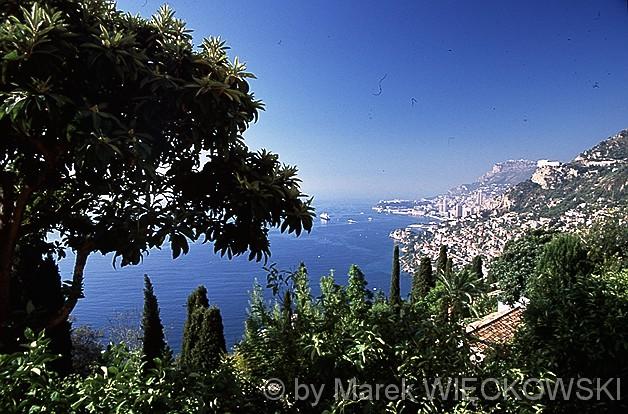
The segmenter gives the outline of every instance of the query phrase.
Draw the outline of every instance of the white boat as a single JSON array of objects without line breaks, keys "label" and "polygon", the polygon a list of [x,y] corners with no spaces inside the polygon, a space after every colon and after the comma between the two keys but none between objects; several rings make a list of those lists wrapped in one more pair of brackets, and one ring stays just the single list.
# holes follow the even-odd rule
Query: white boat
[{"label": "white boat", "polygon": [[347,222],[351,224],[357,223],[357,221],[352,219],[348,219]]},{"label": "white boat", "polygon": [[331,217],[328,212],[322,212],[319,217],[320,217],[320,219],[325,221],[329,221]]}]

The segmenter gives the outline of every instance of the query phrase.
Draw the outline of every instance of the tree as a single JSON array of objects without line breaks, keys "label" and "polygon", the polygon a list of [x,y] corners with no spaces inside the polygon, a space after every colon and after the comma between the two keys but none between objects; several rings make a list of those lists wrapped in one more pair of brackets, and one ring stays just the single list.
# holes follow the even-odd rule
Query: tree
[{"label": "tree", "polygon": [[471,268],[474,273],[475,273],[476,277],[480,280],[484,278],[483,269],[483,261],[482,256],[478,255],[476,255],[473,259],[471,264]]},{"label": "tree", "polygon": [[446,245],[441,245],[440,247],[439,254],[436,265],[436,269],[437,275],[441,276],[440,275],[445,273],[446,271],[446,267],[448,262],[447,247]]},{"label": "tree", "polygon": [[202,309],[203,317],[202,322],[203,328],[196,349],[201,355],[200,362],[197,366],[199,369],[211,371],[217,368],[222,358],[226,353],[226,343],[224,335],[224,328],[221,314],[219,308],[215,306]]},{"label": "tree", "polygon": [[430,289],[434,287],[436,282],[433,273],[431,259],[427,256],[423,256],[420,261],[419,267],[417,271],[415,271],[412,282],[411,299],[412,303],[416,303],[428,293]]},{"label": "tree", "polygon": [[497,281],[502,292],[502,298],[507,303],[513,304],[520,300],[522,296],[527,297],[528,283],[538,275],[537,263],[545,245],[552,239],[554,234],[543,231],[534,231],[524,235],[519,238],[507,241],[505,245],[502,254],[491,262],[489,270],[489,279]]},{"label": "tree", "polygon": [[[11,339],[21,336],[26,326],[39,332],[42,327],[37,324],[39,320],[47,318],[56,313],[63,304],[63,287],[58,267],[52,257],[47,253],[45,244],[35,238],[27,241],[22,241],[16,250],[16,258],[11,276],[11,281],[13,289],[16,293],[12,298],[10,306],[14,316],[10,329],[11,333],[4,341],[0,340],[0,350],[6,351],[17,351],[19,345]],[[50,351],[62,356],[51,363],[51,367],[60,374],[65,375],[72,371],[72,354],[71,325],[69,321],[45,329],[46,336],[50,339]]]},{"label": "tree", "polygon": [[254,77],[238,59],[228,60],[226,44],[218,38],[206,39],[195,49],[189,28],[165,5],[150,20],[120,12],[112,1],[26,0],[4,4],[0,12],[0,50],[2,74],[0,81],[0,130],[4,131],[0,146],[0,190],[1,194],[0,229],[0,328],[4,334],[10,319],[8,300],[15,295],[10,282],[16,246],[28,236],[44,241],[47,234],[58,232],[60,239],[47,245],[50,251],[75,253],[75,265],[64,303],[57,313],[41,323],[48,327],[64,322],[82,294],[83,271],[91,252],[113,253],[122,266],[136,264],[149,249],[170,243],[174,258],[188,252],[188,242],[201,239],[212,242],[214,251],[230,257],[248,252],[250,260],[269,256],[268,228],[273,227],[298,235],[311,229],[313,213],[311,203],[301,191],[296,168],[279,163],[278,156],[266,151],[250,152],[242,137],[251,122],[256,121],[263,105],[250,90],[247,79]]},{"label": "tree", "polygon": [[195,309],[200,308],[205,308],[209,307],[209,301],[207,295],[207,290],[205,286],[199,285],[189,296],[187,302],[187,313],[188,319],[191,314]]},{"label": "tree", "polygon": [[628,226],[628,209],[624,208],[612,213],[607,217],[599,218],[594,222],[585,236],[585,240],[589,253],[589,257],[599,269],[603,270],[610,269],[619,269],[628,267],[628,232],[626,229]]},{"label": "tree", "polygon": [[224,336],[224,329],[220,310],[214,306],[209,306],[205,286],[200,286],[188,297],[188,317],[185,324],[181,356],[181,365],[191,372],[212,371],[218,367],[223,356],[226,352],[226,344]]},{"label": "tree", "polygon": [[401,306],[400,281],[400,274],[399,251],[399,246],[395,244],[393,254],[392,268],[390,289],[389,300],[391,304],[396,307]]},{"label": "tree", "polygon": [[307,269],[304,263],[301,263],[297,271],[294,275],[293,279],[295,306],[295,311],[299,317],[298,323],[299,322],[308,317],[312,311],[311,304],[312,296]]},{"label": "tree", "polygon": [[[624,378],[628,370],[628,334],[625,328],[628,324],[628,271],[624,269],[601,275],[595,275],[584,244],[574,235],[560,235],[554,237],[542,250],[537,262],[538,273],[528,284],[529,303],[524,314],[525,323],[517,337],[516,348],[520,365],[532,373],[546,368],[560,378]],[[601,412],[616,406],[617,402],[606,402],[602,399],[589,406],[584,401],[548,401],[551,406],[561,405],[562,409],[551,412]]]},{"label": "tree", "polygon": [[453,273],[454,269],[453,260],[450,256],[447,260],[445,268],[445,272],[446,274],[450,274]]},{"label": "tree", "polygon": [[282,304],[282,311],[283,319],[287,326],[291,325],[293,313],[292,292],[287,289],[284,293]]},{"label": "tree", "polygon": [[199,321],[200,317],[195,314],[196,310],[204,309],[209,307],[209,301],[207,297],[207,292],[206,287],[201,285],[194,290],[188,297],[187,304],[187,317],[184,326],[184,331],[182,341],[181,360],[182,366],[192,365],[192,356],[199,337],[202,326]]},{"label": "tree", "polygon": [[157,299],[155,295],[151,281],[148,275],[144,275],[145,286],[144,291],[144,306],[142,322],[143,334],[143,347],[142,347],[144,359],[149,368],[154,366],[154,358],[162,358],[169,355],[169,350],[165,338],[162,324],[159,313],[159,307]]},{"label": "tree", "polygon": [[371,291],[367,287],[368,283],[363,272],[359,268],[357,265],[351,265],[348,274],[349,277],[346,289],[347,296],[352,313],[356,316],[363,316],[369,306],[373,296]]},{"label": "tree", "polygon": [[457,272],[448,272],[440,276],[439,275],[440,289],[442,316],[447,320],[453,321],[458,320],[463,317],[469,316],[475,295],[479,293],[478,286],[478,281],[474,273],[467,269]]}]

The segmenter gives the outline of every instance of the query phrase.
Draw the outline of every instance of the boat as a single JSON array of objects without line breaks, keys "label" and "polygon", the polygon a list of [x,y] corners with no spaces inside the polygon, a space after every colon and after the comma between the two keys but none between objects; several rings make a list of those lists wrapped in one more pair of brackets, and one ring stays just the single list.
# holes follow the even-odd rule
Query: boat
[{"label": "boat", "polygon": [[328,212],[322,212],[319,217],[320,217],[321,220],[325,221],[329,221],[331,217]]},{"label": "boat", "polygon": [[352,219],[348,219],[347,222],[351,224],[357,223],[357,221]]}]

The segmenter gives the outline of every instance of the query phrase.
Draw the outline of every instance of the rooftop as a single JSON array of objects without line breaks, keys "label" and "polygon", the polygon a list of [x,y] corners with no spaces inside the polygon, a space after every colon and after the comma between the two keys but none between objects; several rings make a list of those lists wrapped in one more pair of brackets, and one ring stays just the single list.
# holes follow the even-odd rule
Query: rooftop
[{"label": "rooftop", "polygon": [[477,342],[473,344],[473,350],[478,354],[484,354],[487,349],[506,344],[511,341],[522,320],[524,308],[520,305],[512,308],[491,313],[474,322],[467,325],[466,331],[474,337]]}]

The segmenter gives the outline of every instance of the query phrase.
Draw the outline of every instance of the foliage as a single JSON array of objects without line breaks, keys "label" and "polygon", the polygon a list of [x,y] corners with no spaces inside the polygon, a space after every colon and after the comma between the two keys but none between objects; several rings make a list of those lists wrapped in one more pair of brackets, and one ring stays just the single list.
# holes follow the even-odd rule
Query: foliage
[{"label": "foliage", "polygon": [[144,308],[142,322],[143,336],[142,345],[142,354],[145,360],[147,368],[154,368],[153,361],[156,358],[168,358],[170,354],[165,338],[162,324],[159,313],[159,307],[150,278],[146,274],[144,277],[145,282],[144,295]]},{"label": "foliage", "polygon": [[[525,313],[525,325],[518,337],[516,345],[519,354],[518,365],[534,372],[542,366],[562,378],[624,378],[628,372],[628,334],[624,328],[628,325],[628,270],[599,275],[595,275],[585,247],[578,237],[573,235],[558,235],[545,246],[538,262],[538,276],[530,286],[529,304]],[[614,405],[607,400],[593,401],[587,403],[579,401],[571,403],[560,402],[548,404],[557,410],[588,412],[598,412]]]},{"label": "foliage", "polygon": [[534,231],[524,235],[519,238],[511,240],[507,242],[501,255],[490,263],[489,278],[497,280],[502,291],[502,297],[505,302],[512,304],[520,300],[520,297],[528,297],[528,283],[538,275],[537,262],[543,250],[544,245],[552,239],[553,234],[542,231]]},{"label": "foliage", "polygon": [[[411,306],[404,302],[395,305],[380,294],[372,299],[367,289],[364,275],[356,265],[350,267],[347,287],[337,284],[332,274],[321,278],[320,297],[314,299],[304,285],[307,281],[307,271],[303,265],[292,274],[283,274],[282,280],[300,280],[300,283],[280,284],[293,293],[295,311],[288,321],[282,309],[285,293],[282,289],[274,290],[275,302],[269,304],[264,302],[261,289],[258,284],[252,292],[244,339],[236,348],[236,355],[251,376],[262,384],[269,378],[278,378],[286,384],[293,384],[296,377],[300,383],[324,386],[321,403],[315,407],[311,406],[312,401],[299,401],[289,386],[287,396],[280,400],[283,405],[282,412],[321,412],[325,406],[332,412],[382,412],[387,409],[388,401],[338,400],[333,397],[337,380],[348,390],[353,383],[386,384],[399,384],[403,381],[411,381],[430,376],[472,369],[464,328],[460,320],[444,323],[430,314],[425,298]],[[429,403],[426,398],[422,402],[404,401],[397,409],[415,411]],[[450,407],[454,404],[440,401],[435,407]],[[272,276],[271,288],[277,285],[277,271]]]},{"label": "foliage", "polygon": [[[43,327],[41,321],[56,313],[63,304],[63,287],[59,270],[51,255],[46,253],[46,244],[32,238],[24,241],[16,248],[16,258],[11,274],[11,283],[14,293],[12,297],[10,307],[14,318],[10,326],[11,334],[0,338],[0,350],[15,351],[18,344],[14,339],[28,327],[39,332]],[[70,330],[71,326],[70,322],[66,321],[46,330],[47,336],[50,340],[50,350],[62,356],[51,363],[54,369],[61,374],[67,374],[72,370],[71,351],[72,347]]]},{"label": "foliage", "polygon": [[[209,337],[222,329],[206,329],[211,309],[205,287],[199,287],[189,296],[186,335],[193,333],[194,341],[185,338],[181,364],[155,357],[153,368],[148,367],[140,352],[113,344],[86,372],[61,379],[48,367],[55,357],[44,349],[49,340],[27,332],[27,352],[0,356],[0,384],[6,392],[0,397],[1,412],[22,412],[26,406],[40,411],[93,413],[112,412],[169,412],[188,413],[207,412],[310,413],[441,412],[464,413],[608,412],[621,406],[622,401],[551,400],[546,392],[539,400],[516,397],[524,392],[541,392],[538,385],[531,389],[523,384],[526,378],[538,378],[544,385],[554,384],[558,378],[625,378],[628,371],[628,337],[623,327],[628,326],[628,273],[625,269],[595,273],[600,268],[577,235],[558,235],[546,244],[535,261],[536,276],[528,281],[529,304],[514,343],[488,348],[485,360],[474,363],[472,345],[477,342],[465,331],[467,320],[494,310],[494,296],[487,296],[486,286],[471,267],[440,274],[434,288],[411,303],[392,304],[381,292],[371,297],[365,276],[356,265],[350,267],[347,286],[339,285],[332,274],[320,278],[320,297],[312,296],[307,269],[302,263],[293,273],[269,268],[268,285],[274,300],[266,302],[261,286],[254,284],[243,338],[232,354],[225,354],[223,337]],[[448,380],[459,378],[496,378],[513,384],[515,393],[485,399],[477,388],[468,395],[476,400],[462,399],[425,388],[438,378]],[[359,392],[359,384],[404,384],[419,384],[411,399],[369,399]],[[275,401],[264,395],[269,378],[279,379],[286,385],[285,394]],[[294,379],[322,391],[319,400],[297,398]],[[216,359],[201,361],[203,351]],[[337,396],[338,386],[349,393]],[[502,392],[493,386],[488,395]],[[220,352],[212,351],[219,342]]]},{"label": "foliage", "polygon": [[628,267],[628,211],[625,207],[607,216],[595,221],[585,236],[585,242],[591,259],[600,271],[611,270],[616,270]]},{"label": "foliage", "polygon": [[412,281],[411,296],[411,302],[416,303],[424,297],[436,284],[436,280],[433,274],[431,259],[427,256],[423,256],[420,261],[419,268],[414,273]]},{"label": "foliage", "polygon": [[10,271],[15,259],[15,247],[31,237],[44,242],[46,235],[57,231],[59,239],[48,244],[47,249],[62,254],[69,248],[77,253],[76,265],[63,307],[46,325],[55,325],[65,320],[81,295],[85,262],[91,252],[113,253],[122,266],[139,263],[144,252],[169,242],[174,258],[189,251],[189,241],[211,241],[214,251],[230,257],[248,252],[250,260],[269,256],[268,229],[274,227],[297,235],[312,228],[313,212],[311,203],[301,191],[296,167],[281,164],[277,155],[264,150],[251,152],[242,136],[264,107],[250,90],[248,80],[254,77],[237,57],[230,60],[226,44],[219,38],[205,39],[195,48],[190,31],[169,6],[162,6],[150,20],[121,12],[111,0],[4,1],[0,11],[0,128],[4,133],[0,146],[0,186],[3,202],[0,220],[10,225],[0,233],[0,327],[9,321]]},{"label": "foliage", "polygon": [[447,247],[446,245],[442,245],[440,246],[439,255],[436,264],[436,272],[438,276],[446,271],[446,267],[448,262]]},{"label": "foliage", "polygon": [[185,323],[180,363],[187,371],[204,372],[210,372],[218,368],[223,357],[226,353],[226,345],[224,335],[224,330],[220,310],[214,306],[210,307],[205,286],[200,286],[191,293],[188,299],[188,316]]},{"label": "foliage", "polygon": [[[265,302],[262,287],[254,285],[243,338],[231,355],[227,353],[220,310],[208,303],[207,290],[201,286],[189,295],[182,350],[178,363],[169,358],[152,284],[146,277],[143,350],[136,349],[139,335],[131,329],[103,351],[99,333],[84,327],[72,332],[74,374],[54,368],[69,352],[67,316],[81,296],[86,259],[92,252],[111,253],[122,266],[137,264],[148,250],[169,243],[174,258],[189,251],[189,242],[204,240],[229,257],[249,252],[248,260],[269,258],[268,231],[272,226],[297,235],[312,228],[312,203],[302,194],[296,168],[281,164],[274,153],[249,151],[243,135],[263,107],[250,90],[248,80],[254,77],[238,59],[229,60],[227,45],[218,38],[206,39],[195,49],[189,29],[165,5],[150,19],[124,14],[109,0],[8,1],[0,6],[0,127],[4,134],[0,146],[0,222],[7,224],[0,230],[0,327],[5,350],[8,336],[24,332],[24,347],[15,352],[0,354],[0,412],[136,413],[449,412],[609,412],[610,401],[584,403],[543,400],[533,403],[511,399],[464,401],[419,393],[416,399],[392,401],[364,397],[336,399],[336,385],[354,390],[357,384],[400,384],[447,377],[549,378],[566,377],[603,378],[628,376],[628,273],[626,269],[627,238],[625,212],[619,208],[617,217],[594,224],[582,242],[577,236],[534,232],[508,243],[502,255],[492,263],[488,280],[497,280],[510,304],[525,296],[531,299],[515,342],[494,348],[483,362],[474,362],[466,321],[494,309],[494,300],[487,294],[480,255],[466,269],[456,269],[445,245],[441,246],[434,276],[429,258],[423,258],[414,276],[410,304],[401,300],[399,246],[394,248],[389,299],[380,292],[373,298],[364,273],[353,264],[346,287],[337,283],[333,273],[320,279],[320,296],[314,298],[305,265],[290,273],[268,266],[267,285],[274,299]],[[556,211],[612,193],[614,201],[624,199],[626,168],[605,169],[601,184],[585,194],[575,179],[561,185],[553,193],[574,190],[568,202],[552,207]],[[72,282],[63,284],[55,261],[69,249],[77,253]],[[314,387],[325,386],[316,406],[295,396],[294,379]],[[264,396],[266,380],[276,378],[287,384],[286,394],[274,402]],[[51,231],[61,236],[55,242],[46,240]],[[515,189],[514,197],[525,189],[526,184]]]},{"label": "foliage", "polygon": [[364,316],[370,306],[373,295],[371,291],[367,287],[368,283],[363,272],[362,272],[357,265],[351,265],[347,276],[349,276],[346,289],[347,298],[349,302],[350,311],[354,317]]},{"label": "foliage", "polygon": [[437,283],[439,287],[436,295],[441,311],[441,316],[445,320],[459,321],[466,317],[471,316],[472,310],[475,300],[482,292],[476,274],[468,269],[465,269],[459,272],[450,272],[440,275]]},{"label": "foliage", "polygon": [[479,279],[483,279],[484,276],[483,271],[483,261],[482,256],[478,255],[475,255],[473,259],[471,265],[472,270],[475,274],[478,280]]},{"label": "foliage", "polygon": [[43,336],[36,336],[27,331],[26,338],[29,342],[25,352],[0,355],[0,385],[3,391],[0,397],[0,411],[4,413],[45,412],[102,414],[107,413],[246,413],[269,404],[265,404],[259,391],[246,380],[233,361],[228,360],[213,373],[187,375],[170,362],[154,359],[155,367],[147,371],[138,351],[130,351],[122,344],[110,347],[103,357],[102,365],[84,377],[72,375],[60,380],[54,372],[47,371],[46,365],[57,357],[49,353],[47,347],[49,341]]},{"label": "foliage", "polygon": [[94,368],[102,363],[102,354],[104,350],[102,343],[103,333],[92,328],[86,325],[82,325],[73,329],[71,334],[72,344],[72,368],[74,373],[85,376],[92,372]]},{"label": "foliage", "polygon": [[58,357],[46,351],[51,340],[46,339],[43,332],[36,336],[31,330],[27,329],[24,336],[25,352],[18,352],[11,354],[0,354],[0,388],[3,392],[0,396],[0,412],[7,413],[39,412],[46,411],[53,412],[59,405],[56,400],[62,398],[62,394],[57,390],[56,395],[51,392],[54,387],[55,374],[46,368]]},{"label": "foliage", "polygon": [[399,246],[395,245],[394,247],[392,265],[389,300],[393,307],[399,307],[401,304],[400,281],[400,273],[399,250]]}]

